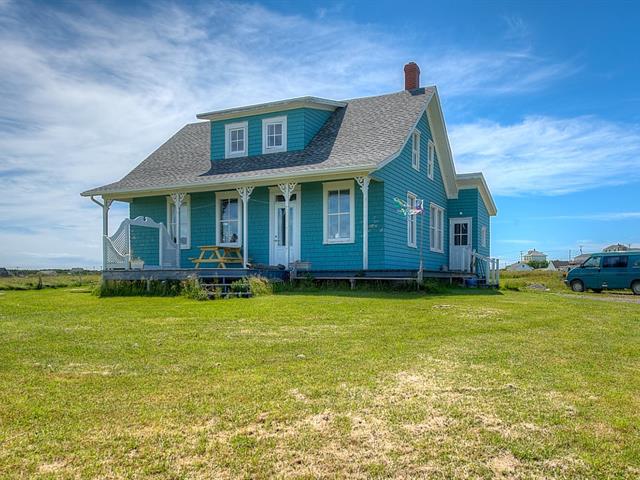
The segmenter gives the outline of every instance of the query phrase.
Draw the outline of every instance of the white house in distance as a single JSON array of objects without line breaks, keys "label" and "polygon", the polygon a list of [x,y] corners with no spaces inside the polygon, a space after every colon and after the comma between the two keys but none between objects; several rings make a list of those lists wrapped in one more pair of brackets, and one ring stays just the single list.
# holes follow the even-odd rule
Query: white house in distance
[{"label": "white house in distance", "polygon": [[515,263],[510,265],[506,267],[507,272],[508,271],[532,271],[533,269],[532,267],[523,262],[517,262]]},{"label": "white house in distance", "polygon": [[547,259],[547,255],[534,249],[528,251],[526,255],[524,255],[523,260],[524,263],[533,262],[531,261],[540,262],[545,262]]}]

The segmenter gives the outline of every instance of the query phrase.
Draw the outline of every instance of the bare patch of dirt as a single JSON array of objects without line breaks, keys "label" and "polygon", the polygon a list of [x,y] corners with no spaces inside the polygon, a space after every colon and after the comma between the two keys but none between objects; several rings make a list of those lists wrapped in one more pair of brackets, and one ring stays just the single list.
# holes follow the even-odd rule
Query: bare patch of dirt
[{"label": "bare patch of dirt", "polygon": [[499,456],[492,458],[488,463],[489,468],[493,471],[496,476],[505,477],[509,477],[513,475],[520,464],[520,463],[509,451]]}]

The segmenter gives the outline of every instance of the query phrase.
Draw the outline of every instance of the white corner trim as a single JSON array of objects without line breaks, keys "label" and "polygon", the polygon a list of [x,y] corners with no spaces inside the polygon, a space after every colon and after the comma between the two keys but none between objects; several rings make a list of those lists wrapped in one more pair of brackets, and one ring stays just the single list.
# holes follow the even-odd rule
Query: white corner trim
[{"label": "white corner trim", "polygon": [[[248,152],[248,122],[246,121],[241,122],[225,124],[225,158],[234,158],[238,157],[247,156]],[[231,152],[230,130],[243,129],[244,131],[244,150],[240,152]]]},{"label": "white corner trim", "polygon": [[[344,180],[346,181],[328,182],[323,183],[323,244],[340,244],[355,243],[355,186],[353,180]],[[328,235],[328,195],[329,191],[338,190],[349,190],[350,202],[350,234],[349,238],[343,239],[330,239]]]},{"label": "white corner trim", "polygon": [[[214,217],[215,225],[215,240],[214,244],[221,246],[239,247],[242,245],[243,225],[243,220],[240,194],[234,190],[232,191],[225,191],[215,192],[215,219]],[[228,243],[219,242],[220,236],[220,227],[221,219],[220,202],[225,199],[238,199],[238,238],[237,242],[226,242]]]},{"label": "white corner trim", "polygon": [[[287,152],[287,115],[275,117],[268,118],[262,119],[262,154],[274,153],[279,152]],[[269,148],[267,145],[267,133],[268,125],[280,123],[282,124],[282,146]]]}]

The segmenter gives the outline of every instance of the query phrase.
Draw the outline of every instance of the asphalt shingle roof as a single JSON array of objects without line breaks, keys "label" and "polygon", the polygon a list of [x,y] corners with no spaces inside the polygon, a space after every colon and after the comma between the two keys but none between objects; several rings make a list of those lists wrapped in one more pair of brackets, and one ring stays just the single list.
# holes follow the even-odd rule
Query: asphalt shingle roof
[{"label": "asphalt shingle roof", "polygon": [[267,175],[273,176],[315,171],[332,170],[338,168],[373,168],[402,149],[409,134],[427,105],[434,90],[430,88],[423,88],[413,91],[403,91],[386,95],[348,100],[346,107],[337,109],[304,150],[213,161],[210,154],[210,122],[200,122],[186,125],[123,178],[117,182],[86,191],[83,195],[121,194],[130,192],[213,184],[226,181],[245,180]]}]

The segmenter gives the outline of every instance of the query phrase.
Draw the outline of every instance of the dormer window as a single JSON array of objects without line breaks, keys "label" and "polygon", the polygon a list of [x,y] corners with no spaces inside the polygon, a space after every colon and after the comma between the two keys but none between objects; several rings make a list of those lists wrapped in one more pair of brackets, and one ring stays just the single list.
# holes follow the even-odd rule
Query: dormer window
[{"label": "dormer window", "polygon": [[262,123],[263,127],[263,154],[278,152],[282,152],[287,150],[287,117],[285,116],[272,118],[263,119]]},{"label": "dormer window", "polygon": [[247,155],[247,145],[248,141],[247,134],[247,122],[229,124],[225,125],[225,158],[229,158],[245,156]]}]

